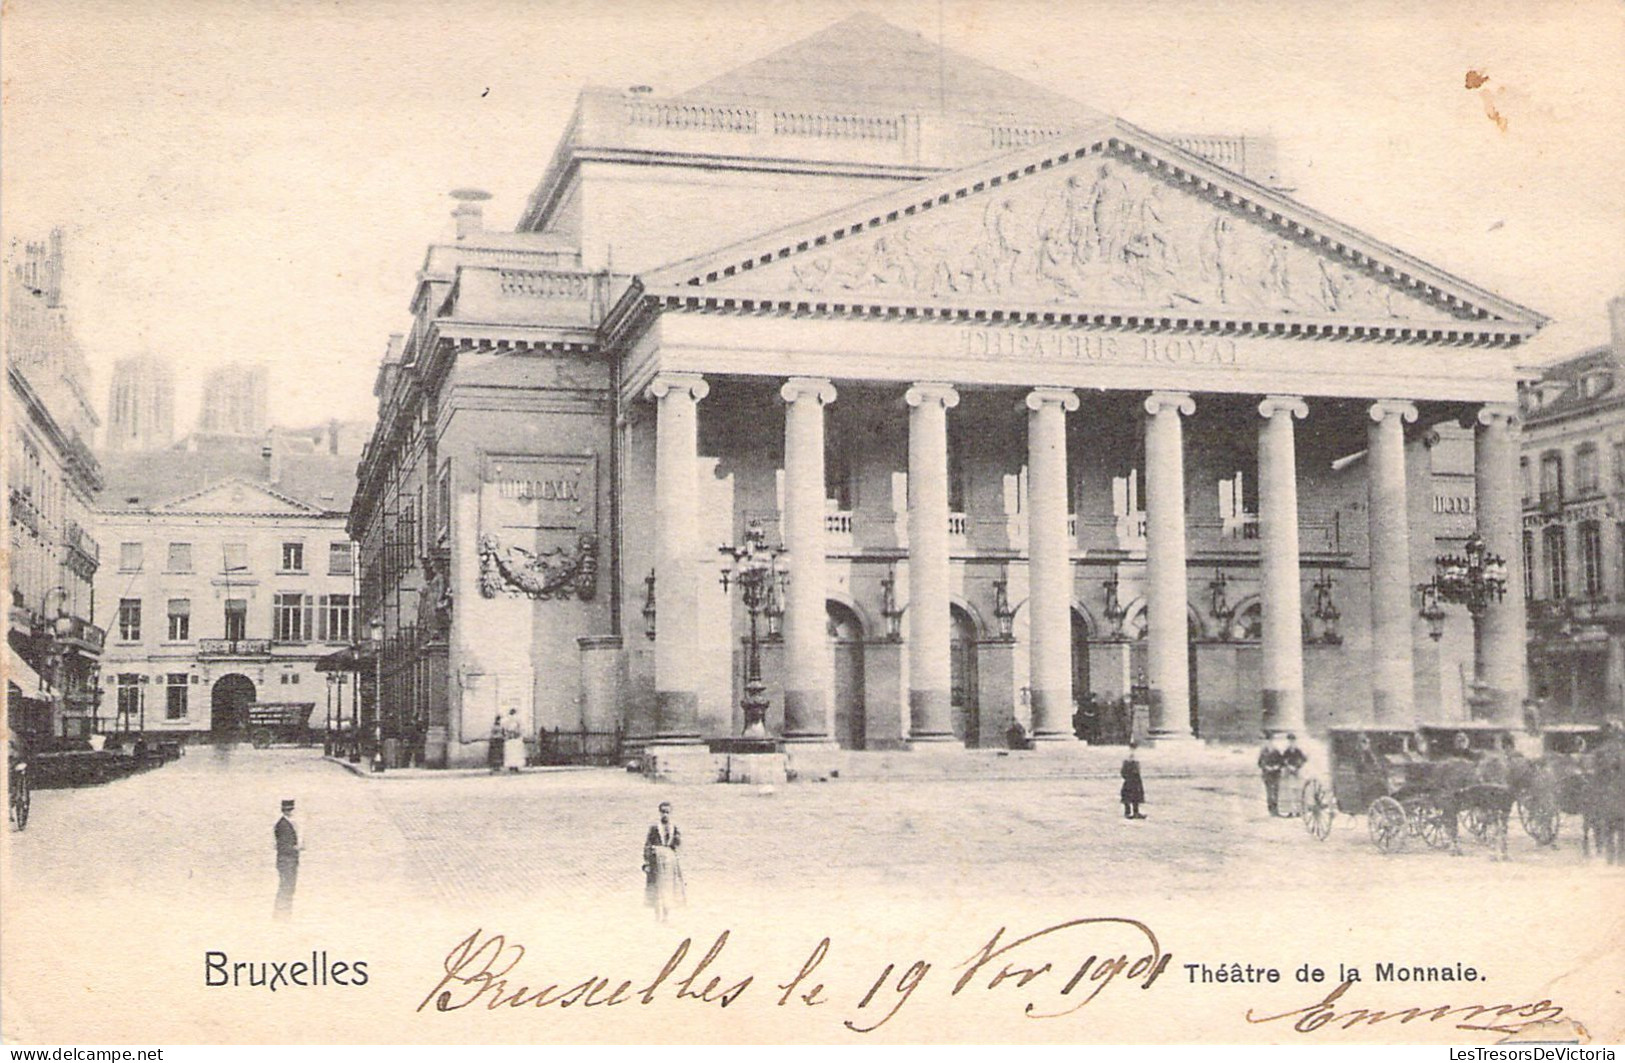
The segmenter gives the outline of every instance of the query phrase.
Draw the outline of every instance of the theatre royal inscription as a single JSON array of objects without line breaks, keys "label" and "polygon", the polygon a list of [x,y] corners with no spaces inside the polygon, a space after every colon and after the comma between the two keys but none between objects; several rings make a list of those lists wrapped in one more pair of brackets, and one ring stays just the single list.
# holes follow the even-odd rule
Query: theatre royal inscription
[{"label": "theatre royal inscription", "polygon": [[1067,361],[1090,364],[1234,367],[1239,363],[1236,340],[1222,337],[1132,336],[1082,332],[1026,331],[1010,328],[964,328],[959,330],[959,352],[962,356],[986,360],[1036,361]]}]

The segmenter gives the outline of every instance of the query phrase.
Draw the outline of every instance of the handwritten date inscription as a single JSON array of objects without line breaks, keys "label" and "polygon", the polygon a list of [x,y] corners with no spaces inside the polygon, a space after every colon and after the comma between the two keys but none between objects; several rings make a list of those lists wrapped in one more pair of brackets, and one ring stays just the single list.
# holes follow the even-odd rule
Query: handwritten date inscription
[{"label": "handwritten date inscription", "polygon": [[692,939],[684,938],[658,971],[633,978],[592,976],[560,979],[522,969],[526,947],[502,934],[476,931],[455,945],[444,957],[438,981],[415,1009],[448,1012],[480,1008],[491,1011],[527,1008],[610,1007],[673,1000],[727,1008],[737,1003],[761,981],[773,988],[753,994],[774,1007],[836,1005],[846,1029],[863,1035],[886,1025],[918,992],[946,994],[950,998],[989,995],[1035,1019],[1057,1019],[1090,1005],[1114,984],[1148,990],[1167,969],[1172,959],[1148,925],[1129,918],[1097,917],[1072,920],[1017,937],[1001,926],[981,947],[943,972],[936,961],[919,957],[887,963],[852,980],[822,971],[831,950],[830,938],[821,939],[795,973],[782,980],[760,980],[756,973],[729,967],[729,931],[724,930],[697,960]]}]

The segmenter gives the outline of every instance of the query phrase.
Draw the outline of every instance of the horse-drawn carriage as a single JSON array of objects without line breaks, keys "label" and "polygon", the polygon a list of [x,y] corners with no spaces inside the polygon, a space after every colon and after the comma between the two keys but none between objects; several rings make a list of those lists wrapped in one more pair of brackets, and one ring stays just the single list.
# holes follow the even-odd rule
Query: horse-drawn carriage
[{"label": "horse-drawn carriage", "polygon": [[1505,729],[1461,724],[1443,733],[1440,728],[1336,727],[1329,732],[1330,779],[1310,778],[1302,788],[1302,821],[1310,835],[1321,841],[1329,835],[1336,814],[1365,815],[1371,840],[1380,852],[1395,853],[1412,836],[1434,849],[1455,849],[1458,844],[1458,822],[1464,815],[1474,836],[1504,849],[1506,817],[1512,801],[1505,779],[1479,770],[1485,752],[1500,748]]}]

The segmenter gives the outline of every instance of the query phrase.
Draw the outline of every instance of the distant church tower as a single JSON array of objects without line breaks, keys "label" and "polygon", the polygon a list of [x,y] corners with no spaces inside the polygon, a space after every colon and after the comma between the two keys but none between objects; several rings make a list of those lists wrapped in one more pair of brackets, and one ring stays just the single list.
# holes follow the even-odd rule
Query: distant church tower
[{"label": "distant church tower", "polygon": [[106,449],[110,451],[139,451],[168,448],[174,441],[174,409],[175,391],[172,367],[169,362],[149,354],[118,360],[113,369],[107,422]]},{"label": "distant church tower", "polygon": [[250,437],[262,437],[267,429],[268,415],[267,370],[263,364],[250,365],[235,363],[212,370],[204,380],[202,403],[198,425],[198,434]]}]

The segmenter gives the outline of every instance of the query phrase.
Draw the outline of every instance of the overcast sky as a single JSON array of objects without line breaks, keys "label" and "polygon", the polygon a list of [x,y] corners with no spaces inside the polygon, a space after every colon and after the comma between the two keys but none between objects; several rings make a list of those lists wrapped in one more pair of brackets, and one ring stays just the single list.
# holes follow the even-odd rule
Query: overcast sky
[{"label": "overcast sky", "polygon": [[[1528,360],[1549,359],[1606,339],[1605,299],[1625,289],[1625,11],[1620,2],[1200,2],[1133,0],[877,0],[556,2],[347,0],[328,3],[6,0],[3,19],[4,235],[35,236],[57,223],[69,232],[71,304],[101,413],[112,360],[146,350],[175,357],[182,370],[177,428],[187,431],[195,420],[198,368],[235,359],[272,363],[271,417],[283,424],[372,415],[371,377],[389,332],[405,329],[413,276],[426,243],[449,231],[447,190],[471,184],[493,192],[487,223],[509,228],[542,172],[582,85],[652,84],[658,94],[680,91],[864,9],[976,57],[1154,131],[1273,133],[1297,198],[1420,257],[1554,318]],[[1469,69],[1489,76],[1477,90],[1465,87]]]}]

